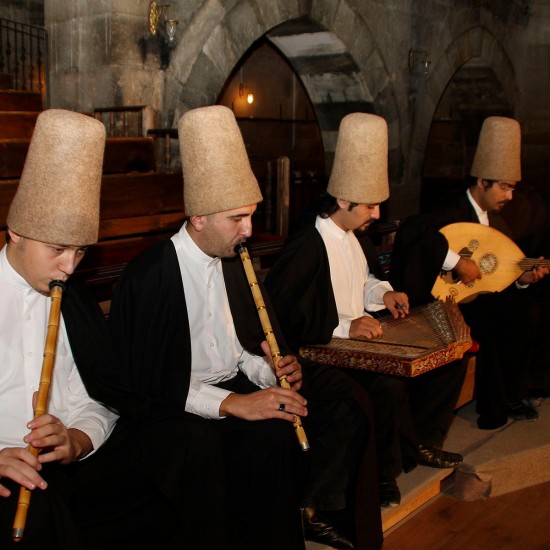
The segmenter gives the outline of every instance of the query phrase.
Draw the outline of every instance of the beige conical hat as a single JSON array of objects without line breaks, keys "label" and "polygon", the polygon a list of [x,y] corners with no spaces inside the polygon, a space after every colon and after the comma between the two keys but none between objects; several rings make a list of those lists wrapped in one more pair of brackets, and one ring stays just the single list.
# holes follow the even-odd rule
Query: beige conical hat
[{"label": "beige conical hat", "polygon": [[340,125],[333,167],[327,188],[327,192],[333,197],[355,203],[372,204],[381,203],[389,197],[388,167],[388,133],[386,120],[376,115],[361,113],[352,113],[343,118]]},{"label": "beige conical hat", "polygon": [[101,178],[105,143],[105,127],[101,122],[88,116],[65,110],[53,109],[44,111],[38,116],[17,191],[10,207],[7,219],[7,226],[16,233],[27,238],[53,244],[83,246],[97,242],[98,234]]},{"label": "beige conical hat", "polygon": [[184,114],[180,119],[178,125],[179,141],[184,182],[184,200],[185,212],[187,216],[212,214],[258,203],[262,198],[258,183],[251,169],[244,143],[233,112],[225,106],[216,105],[194,109]]},{"label": "beige conical hat", "polygon": [[519,124],[515,119],[493,116],[485,119],[482,126],[470,174],[477,178],[499,181],[511,181],[516,182],[521,180],[521,129]]}]

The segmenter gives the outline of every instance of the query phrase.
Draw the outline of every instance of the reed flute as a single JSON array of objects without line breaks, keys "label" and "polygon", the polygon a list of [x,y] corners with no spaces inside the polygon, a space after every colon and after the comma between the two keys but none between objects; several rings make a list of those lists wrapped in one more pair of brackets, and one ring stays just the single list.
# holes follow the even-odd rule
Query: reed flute
[{"label": "reed flute", "polygon": [[[242,242],[235,247],[242,261],[248,282],[251,289],[255,304],[259,315],[260,321],[270,349],[275,368],[282,357],[270,322],[269,317],[250,257],[246,246]],[[306,434],[299,416],[295,416],[293,424],[302,452],[310,449]],[[286,389],[292,388],[284,375],[278,378],[280,386]]]},{"label": "reed flute", "polygon": [[[64,283],[60,281],[51,281],[49,285],[51,293],[51,302],[42,367],[39,386],[34,413],[34,419],[44,415],[46,411],[55,357],[58,330],[60,318],[60,309],[62,293],[65,287]],[[32,492],[25,487],[21,487],[20,490],[18,503],[13,525],[12,537],[15,542],[19,542],[23,538]],[[26,449],[37,458],[39,450],[30,445]]]}]

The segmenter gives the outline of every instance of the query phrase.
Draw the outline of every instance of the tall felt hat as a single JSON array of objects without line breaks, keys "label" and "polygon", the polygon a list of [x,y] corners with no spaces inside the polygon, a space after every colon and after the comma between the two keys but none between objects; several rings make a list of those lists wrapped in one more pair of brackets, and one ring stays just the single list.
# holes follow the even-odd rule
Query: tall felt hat
[{"label": "tall felt hat", "polygon": [[98,236],[101,179],[105,141],[105,127],[101,122],[88,116],[66,110],[53,109],[44,111],[38,116],[17,191],[9,210],[7,224],[10,229],[23,237],[48,243],[73,246],[85,246],[97,242]]},{"label": "tall felt hat", "polygon": [[359,113],[351,113],[343,118],[340,125],[333,166],[327,189],[328,193],[333,197],[355,203],[374,204],[381,203],[389,197],[388,165],[388,133],[386,120],[373,114]]},{"label": "tall felt hat", "polygon": [[179,141],[184,183],[184,207],[187,216],[212,214],[258,203],[262,198],[258,183],[252,171],[241,134],[232,110],[224,106],[217,105],[190,110],[181,117],[178,124]]},{"label": "tall felt hat", "polygon": [[511,181],[516,182],[521,180],[521,129],[519,124],[515,119],[493,116],[485,119],[482,126],[470,174],[477,178],[499,181]]}]

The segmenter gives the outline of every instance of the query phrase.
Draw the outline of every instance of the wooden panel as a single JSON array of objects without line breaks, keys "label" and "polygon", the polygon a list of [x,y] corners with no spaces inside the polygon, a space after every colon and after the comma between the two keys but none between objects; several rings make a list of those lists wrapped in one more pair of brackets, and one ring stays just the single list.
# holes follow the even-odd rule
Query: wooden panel
[{"label": "wooden panel", "polygon": [[38,112],[27,112],[5,111],[0,111],[0,139],[23,138],[31,138],[38,114]]},{"label": "wooden panel", "polygon": [[42,100],[40,94],[31,92],[26,92],[10,90],[0,90],[0,111],[42,111]]},{"label": "wooden panel", "polygon": [[[103,169],[103,173],[146,172],[155,170],[155,159],[153,138],[107,138],[106,143]],[[20,178],[31,139],[11,138],[0,140],[0,178]]]},{"label": "wooden panel", "polygon": [[121,217],[136,216],[169,211],[181,211],[183,207],[183,181],[181,172],[153,172],[149,173],[117,174],[104,175],[102,179],[101,204],[101,219],[108,219]]},{"label": "wooden panel", "polygon": [[[102,181],[100,215],[102,220],[138,216],[142,216],[164,212],[183,212],[183,182],[181,173],[170,173],[156,172],[154,173],[143,173],[108,175],[103,176]],[[19,183],[18,179],[0,181],[0,228],[5,226],[7,214]]]},{"label": "wooden panel", "polygon": [[13,86],[13,78],[10,74],[0,73],[0,90],[12,91],[10,90]]},{"label": "wooden panel", "polygon": [[7,179],[19,178],[23,168],[30,142],[30,139],[7,139],[3,140],[0,140],[0,178]]},{"label": "wooden panel", "polygon": [[119,219],[114,219],[101,221],[99,231],[99,237],[100,241],[110,238],[125,235],[129,236],[152,232],[169,232],[172,234],[178,231],[183,222],[184,216],[183,212],[160,214],[154,215],[131,217]]},{"label": "wooden panel", "polygon": [[103,173],[109,173],[140,172],[154,171],[156,167],[155,161],[154,142],[153,138],[148,137],[140,138],[128,138],[107,138],[106,143],[103,167]]},{"label": "wooden panel", "polygon": [[84,270],[88,269],[95,270],[125,264],[138,254],[156,243],[169,237],[169,234],[155,234],[143,235],[135,237],[110,240],[99,242],[90,248],[79,266],[79,270]]},{"label": "wooden panel", "polygon": [[6,180],[4,181],[0,181],[0,229],[6,227],[6,220],[10,205],[16,192],[18,185],[18,180]]}]

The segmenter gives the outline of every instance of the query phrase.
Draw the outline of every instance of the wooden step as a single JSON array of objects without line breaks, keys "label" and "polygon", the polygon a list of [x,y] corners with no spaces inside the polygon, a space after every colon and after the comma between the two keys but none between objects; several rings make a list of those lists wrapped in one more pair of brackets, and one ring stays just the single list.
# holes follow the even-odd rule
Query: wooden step
[{"label": "wooden step", "polygon": [[42,97],[37,93],[20,91],[5,89],[0,89],[0,111],[42,111]]},{"label": "wooden step", "polygon": [[454,472],[452,469],[444,469],[440,470],[418,466],[414,471],[408,474],[402,474],[397,481],[401,491],[402,497],[402,502],[398,507],[382,509],[382,527],[384,532],[386,532],[396,525],[409,517],[442,492],[446,484]]},{"label": "wooden step", "polygon": [[0,111],[0,139],[23,138],[31,138],[32,136],[37,117],[40,112],[24,111]]}]

